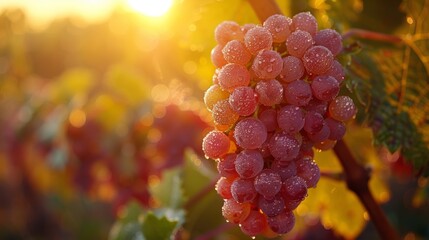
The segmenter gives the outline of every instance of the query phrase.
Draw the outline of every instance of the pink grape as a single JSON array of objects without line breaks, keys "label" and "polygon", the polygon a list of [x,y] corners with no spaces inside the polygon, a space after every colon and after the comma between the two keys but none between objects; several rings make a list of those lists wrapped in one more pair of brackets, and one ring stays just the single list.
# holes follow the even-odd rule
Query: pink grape
[{"label": "pink grape", "polygon": [[224,45],[228,42],[235,39],[240,40],[242,40],[244,35],[239,24],[233,21],[224,21],[217,26],[215,30],[215,38],[219,45]]},{"label": "pink grape", "polygon": [[323,117],[326,113],[328,108],[328,102],[319,100],[320,99],[314,98],[310,100],[307,106],[304,107],[305,110],[309,111],[313,111],[318,113],[322,115]]},{"label": "pink grape", "polygon": [[298,30],[291,33],[286,42],[286,44],[287,50],[289,54],[298,58],[301,58],[309,48],[313,46],[314,42],[312,37],[309,32]]},{"label": "pink grape", "polygon": [[231,198],[224,201],[222,209],[222,214],[227,221],[236,224],[243,222],[245,218],[246,219],[249,214],[251,210],[251,205],[248,203],[239,203],[235,201],[235,200]]},{"label": "pink grape", "polygon": [[280,175],[275,170],[271,169],[263,169],[256,177],[254,181],[254,186],[257,192],[267,199],[271,199],[280,191],[282,183]]},{"label": "pink grape", "polygon": [[319,99],[323,101],[330,101],[334,99],[337,96],[339,92],[339,85],[338,81],[334,78],[330,76],[318,76],[312,81],[311,86],[311,88],[314,96]]},{"label": "pink grape", "polygon": [[350,97],[346,96],[339,96],[329,103],[329,113],[332,118],[336,120],[345,122],[351,119],[355,116],[356,112],[357,111],[353,101]]},{"label": "pink grape", "polygon": [[261,81],[260,81],[256,84],[255,89],[256,95],[257,93],[259,103],[266,106],[272,106],[280,103],[283,99],[283,87],[280,82],[274,79],[269,80]]},{"label": "pink grape", "polygon": [[235,153],[231,153],[222,157],[218,163],[217,164],[217,168],[219,173],[221,177],[225,177],[229,179],[233,179],[239,176],[235,169],[235,161],[237,157],[237,154]]},{"label": "pink grape", "polygon": [[224,155],[228,152],[230,145],[230,141],[228,137],[222,132],[221,131],[213,130],[207,134],[203,140],[202,148],[206,157],[215,159],[220,157]]},{"label": "pink grape", "polygon": [[257,54],[253,60],[252,69],[256,76],[261,79],[273,79],[277,77],[279,75],[283,68],[283,61],[280,54],[278,52],[271,50],[262,50],[257,53]]},{"label": "pink grape", "polygon": [[224,177],[221,177],[217,182],[215,189],[220,196],[224,199],[228,199],[232,198],[231,189],[231,187],[232,181]]},{"label": "pink grape", "polygon": [[297,173],[296,164],[295,166],[295,161],[284,162],[278,161],[274,161],[272,165],[272,169],[276,170],[280,176],[282,181],[284,181],[289,178],[295,176]]},{"label": "pink grape", "polygon": [[314,38],[316,46],[317,45],[324,46],[330,50],[334,56],[338,55],[341,51],[343,46],[342,43],[342,38],[340,34],[336,31],[332,29],[324,29],[317,32]]},{"label": "pink grape", "polygon": [[257,193],[254,187],[253,180],[248,179],[244,179],[236,178],[238,179],[234,180],[231,186],[231,192],[232,196],[236,201],[240,203],[251,202],[257,197]]},{"label": "pink grape", "polygon": [[295,218],[294,214],[290,211],[283,211],[283,212],[276,216],[272,217],[268,217],[267,221],[270,228],[276,233],[281,234],[285,234],[291,231],[295,224]]},{"label": "pink grape", "polygon": [[256,110],[257,104],[257,100],[253,88],[245,86],[246,87],[239,87],[235,88],[229,97],[229,103],[231,107],[238,115],[243,116],[247,116],[251,114]]},{"label": "pink grape", "polygon": [[258,117],[265,126],[267,130],[267,132],[272,132],[276,130],[278,126],[277,121],[277,112],[275,109],[269,108],[264,110],[263,110],[260,112]]},{"label": "pink grape", "polygon": [[205,92],[204,97],[204,102],[208,110],[212,110],[214,105],[221,100],[228,99],[230,94],[222,89],[221,88],[218,84],[215,84],[209,87],[209,89]]},{"label": "pink grape", "polygon": [[281,190],[281,195],[282,193],[284,199],[299,200],[303,200],[307,195],[307,187],[306,183],[304,179],[298,176],[294,176],[285,180],[282,185]]},{"label": "pink grape", "polygon": [[344,80],[345,76],[345,74],[343,66],[336,60],[334,60],[331,66],[328,70],[328,71],[323,74],[334,77],[338,82],[340,85],[343,80]]},{"label": "pink grape", "polygon": [[256,24],[251,23],[248,23],[244,24],[241,28],[242,32],[245,34],[251,29],[257,26]]},{"label": "pink grape", "polygon": [[291,19],[283,15],[279,14],[276,14],[269,17],[264,21],[263,26],[265,28],[271,33],[273,40],[274,43],[278,43],[285,42],[287,38],[290,34],[291,32],[289,28],[292,23]]},{"label": "pink grape", "polygon": [[259,212],[260,211],[252,210],[246,219],[241,223],[240,227],[243,232],[244,233],[249,236],[254,236],[259,234],[263,232],[267,225],[267,221],[266,216]]},{"label": "pink grape", "polygon": [[308,188],[312,188],[316,186],[320,178],[320,170],[316,163],[311,159],[307,158],[302,158],[304,159],[301,159],[296,162],[297,166],[297,175],[302,178],[305,182]]},{"label": "pink grape", "polygon": [[228,99],[224,99],[217,102],[213,107],[212,112],[212,116],[215,123],[223,125],[231,125],[235,123],[238,120],[239,116],[231,107],[229,103]]},{"label": "pink grape", "polygon": [[267,133],[265,125],[258,119],[249,117],[241,120],[236,125],[234,133],[234,137],[236,141],[239,146],[245,149],[256,149],[260,147],[265,141],[267,137]]},{"label": "pink grape", "polygon": [[319,75],[324,73],[329,70],[332,64],[333,60],[333,54],[326,47],[320,46],[313,46],[307,50],[302,58],[303,63],[306,70],[308,74],[313,75]]},{"label": "pink grape", "polygon": [[287,56],[283,58],[283,68],[280,74],[279,75],[279,79],[284,82],[288,83],[299,79],[304,76],[305,70],[304,66],[300,58],[293,56]]},{"label": "pink grape", "polygon": [[330,134],[328,138],[328,139],[333,140],[340,140],[345,135],[346,129],[345,125],[343,122],[335,120],[335,119],[329,117],[325,119],[325,121],[330,130]]},{"label": "pink grape", "polygon": [[220,68],[228,63],[226,61],[222,52],[223,45],[217,45],[212,49],[211,54],[211,60],[214,65],[218,68]]},{"label": "pink grape", "polygon": [[296,157],[298,156],[300,145],[299,141],[296,138],[289,134],[284,132],[276,132],[271,138],[269,144],[269,148],[271,153],[273,157],[280,161],[288,161],[292,160]]},{"label": "pink grape", "polygon": [[271,33],[266,29],[260,26],[256,26],[253,28],[248,30],[247,32],[244,36],[244,42],[248,50],[252,55],[256,55],[260,50],[266,50],[271,49],[273,41]]},{"label": "pink grape", "polygon": [[246,65],[250,60],[252,56],[250,52],[247,51],[245,44],[238,40],[231,40],[233,41],[229,41],[223,48],[222,51],[224,59],[226,62],[231,63],[235,63],[241,65]]},{"label": "pink grape", "polygon": [[282,197],[278,195],[279,196],[272,197],[274,198],[268,200],[265,198],[261,196],[258,200],[258,206],[262,211],[263,213],[269,217],[273,217],[278,215],[279,214],[284,210],[285,206],[285,205],[284,201]]},{"label": "pink grape", "polygon": [[222,88],[223,89],[228,91],[231,92],[237,87],[242,86],[247,86],[250,82],[250,76],[249,72],[246,67],[238,64],[230,63],[222,67],[219,72],[218,77],[219,84]]},{"label": "pink grape", "polygon": [[303,106],[307,105],[312,98],[312,90],[310,86],[306,81],[300,80],[296,80],[284,86],[284,97],[287,103],[288,103],[295,106]]},{"label": "pink grape", "polygon": [[235,162],[235,167],[236,171],[239,175],[241,178],[246,179],[252,178],[258,175],[262,170],[264,166],[264,160],[260,152],[256,150],[243,150],[238,154],[236,159]]},{"label": "pink grape", "polygon": [[312,133],[307,133],[308,138],[314,143],[319,142],[323,142],[321,141],[327,140],[330,134],[330,130],[328,126],[327,126],[325,122],[324,122],[322,127],[320,131]]},{"label": "pink grape", "polygon": [[303,128],[306,132],[311,134],[316,133],[322,130],[323,126],[325,123],[323,116],[321,115],[317,112],[312,111],[308,111],[305,116],[305,123]]},{"label": "pink grape", "polygon": [[305,31],[309,33],[313,36],[315,36],[318,29],[318,26],[317,21],[313,15],[309,12],[302,12],[293,16],[292,21],[292,30],[294,31],[301,30]]},{"label": "pink grape", "polygon": [[281,129],[288,133],[296,133],[300,131],[303,127],[304,125],[304,114],[301,108],[293,105],[286,105],[278,110],[277,113],[277,121],[280,128]]}]

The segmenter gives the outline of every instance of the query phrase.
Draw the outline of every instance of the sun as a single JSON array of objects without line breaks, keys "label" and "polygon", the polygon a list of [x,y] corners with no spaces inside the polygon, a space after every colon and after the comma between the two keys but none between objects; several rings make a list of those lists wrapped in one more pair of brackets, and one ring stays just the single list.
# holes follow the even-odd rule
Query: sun
[{"label": "sun", "polygon": [[169,10],[173,3],[173,0],[128,0],[127,2],[130,7],[136,11],[137,11],[145,15],[153,17],[158,17],[163,15]]}]

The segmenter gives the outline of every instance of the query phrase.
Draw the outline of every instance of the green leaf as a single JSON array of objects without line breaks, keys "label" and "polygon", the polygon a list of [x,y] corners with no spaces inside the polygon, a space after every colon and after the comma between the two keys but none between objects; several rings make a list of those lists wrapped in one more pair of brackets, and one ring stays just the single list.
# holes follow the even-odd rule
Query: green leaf
[{"label": "green leaf", "polygon": [[111,230],[109,234],[109,240],[143,240],[145,239],[141,230],[139,219],[140,215],[144,212],[140,205],[136,202],[130,202],[125,207],[120,218],[116,221]]},{"label": "green leaf", "polygon": [[149,212],[145,217],[141,228],[144,234],[146,240],[166,240],[171,239],[171,236],[178,225],[178,221],[174,220],[168,219],[165,215],[160,217],[156,216],[153,212]]},{"label": "green leaf", "polygon": [[162,206],[166,207],[175,208],[179,208],[183,203],[184,199],[184,195],[182,187],[182,168],[178,167],[170,169],[164,170],[159,184],[149,185],[149,190],[153,198],[157,200]]},{"label": "green leaf", "polygon": [[429,109],[429,37],[429,24],[424,24],[422,11],[429,12],[429,2],[426,0],[426,5],[421,1],[406,1],[407,10],[412,17],[414,23],[408,26],[410,34],[403,37],[405,44],[394,46],[386,44],[382,45],[369,42],[365,42],[364,50],[353,57],[350,69],[350,80],[346,85],[354,91],[356,100],[359,104],[358,122],[367,122],[374,132],[374,141],[376,145],[386,145],[391,152],[400,149],[403,156],[425,175],[429,174],[429,127],[429,117],[427,113]]}]

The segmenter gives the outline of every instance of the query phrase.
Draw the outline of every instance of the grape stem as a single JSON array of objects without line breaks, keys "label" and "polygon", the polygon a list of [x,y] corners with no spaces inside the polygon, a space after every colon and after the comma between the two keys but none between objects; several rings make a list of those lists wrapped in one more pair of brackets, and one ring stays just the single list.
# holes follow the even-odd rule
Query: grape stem
[{"label": "grape stem", "polygon": [[351,38],[352,37],[356,37],[364,39],[385,42],[396,44],[401,44],[403,43],[403,39],[397,36],[375,32],[367,30],[361,29],[353,28],[351,29],[350,29],[342,35],[343,39]]},{"label": "grape stem", "polygon": [[321,171],[320,173],[321,177],[325,177],[324,178],[336,181],[345,181],[345,176],[343,172],[331,172]]},{"label": "grape stem", "polygon": [[[334,151],[338,158],[343,168],[347,185],[348,188],[355,193],[368,212],[370,217],[374,223],[377,230],[381,238],[385,240],[395,240],[400,238],[388,221],[379,204],[378,205],[369,189],[368,183],[370,178],[369,172],[362,166],[358,163],[351,153],[348,147],[344,141],[339,140],[334,148]],[[257,1],[259,0],[248,0],[260,21],[263,22],[270,16],[276,14],[283,14],[275,1],[276,0]],[[344,35],[344,39],[355,35],[362,38],[388,42],[395,43],[401,43],[402,39],[394,36],[357,29],[352,29]]]}]

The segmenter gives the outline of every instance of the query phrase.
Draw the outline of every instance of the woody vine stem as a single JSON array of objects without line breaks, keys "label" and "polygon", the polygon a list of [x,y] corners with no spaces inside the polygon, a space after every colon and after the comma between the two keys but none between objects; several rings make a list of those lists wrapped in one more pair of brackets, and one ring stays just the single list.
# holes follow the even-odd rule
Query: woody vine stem
[{"label": "woody vine stem", "polygon": [[[365,208],[374,224],[381,238],[385,240],[394,240],[399,239],[399,236],[388,221],[380,206],[375,200],[369,189],[368,183],[370,178],[369,172],[365,170],[365,168],[357,162],[355,158],[351,153],[348,147],[344,141],[340,140],[333,149],[343,168],[346,182],[348,188],[355,193]],[[269,16],[282,13],[275,0],[257,1],[259,0],[248,0],[253,9],[261,22],[265,21]],[[345,34],[345,37],[351,37],[356,36],[369,39],[389,42],[400,43],[401,39],[394,36],[386,35],[358,29],[352,29],[351,31]]]}]

